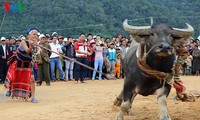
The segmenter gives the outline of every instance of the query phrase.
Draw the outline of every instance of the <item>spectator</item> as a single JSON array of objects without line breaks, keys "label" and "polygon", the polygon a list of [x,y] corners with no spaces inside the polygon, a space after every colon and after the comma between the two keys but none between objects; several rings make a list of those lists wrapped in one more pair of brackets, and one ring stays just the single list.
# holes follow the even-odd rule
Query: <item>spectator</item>
[{"label": "spectator", "polygon": [[109,43],[111,42],[110,39],[111,38],[106,38],[106,41],[104,42]]},{"label": "spectator", "polygon": [[45,33],[46,40],[44,41],[47,43],[52,43],[52,41],[50,35],[51,34]]},{"label": "spectator", "polygon": [[99,42],[100,44],[104,44],[105,40],[104,37],[101,37],[101,41]]},{"label": "spectator", "polygon": [[[88,56],[88,66],[92,67],[93,68],[94,68],[94,64],[95,54],[94,46],[96,45],[96,42],[92,39],[89,44],[88,50],[91,54],[92,52],[92,55]],[[88,68],[87,72],[88,70],[88,78],[91,79],[92,79],[93,70],[89,70]]]},{"label": "spectator", "polygon": [[16,50],[20,44],[22,40],[26,40],[26,38],[24,37],[20,38],[22,39],[17,38],[16,41]]},{"label": "spectator", "polygon": [[94,67],[95,70],[93,72],[92,80],[94,80],[96,75],[96,69],[97,71],[99,67],[100,74],[99,72],[99,78],[97,79],[102,80],[102,73],[103,59],[103,47],[99,45],[101,44],[99,43],[97,43],[95,47],[94,45],[95,54]]},{"label": "spectator", "polygon": [[102,36],[98,35],[96,37],[96,44],[97,42],[101,44],[101,37]]},{"label": "spectator", "polygon": [[[63,36],[58,36],[58,44],[60,45],[61,49],[62,49],[64,45],[63,42],[63,38],[64,40]],[[62,65],[62,69],[63,71],[64,64],[64,60],[62,56],[58,56],[60,57],[60,60]],[[59,74],[60,76],[58,68],[56,68],[56,77],[57,81],[60,77]]]},{"label": "spectator", "polygon": [[[50,86],[50,79],[49,64],[49,56],[51,55],[51,51],[49,51],[43,48],[40,48],[43,50],[41,50],[39,55],[38,56],[38,79],[37,86],[41,86],[43,78],[45,81],[47,86]],[[50,45],[46,42],[46,38],[47,39],[45,35],[41,34],[39,37],[40,41],[40,45],[46,48],[51,49]]]},{"label": "spectator", "polygon": [[116,50],[114,48],[114,44],[112,41],[110,44],[110,48],[107,50],[109,51],[108,54],[108,58],[111,64],[111,69],[109,71],[111,72],[109,72],[114,78],[114,73],[116,61]]},{"label": "spectator", "polygon": [[9,46],[10,44],[10,40],[11,39],[7,38],[6,38],[5,42],[6,40],[6,45]]},{"label": "spectator", "polygon": [[58,37],[58,36],[57,32],[53,32],[52,35],[52,37]]},{"label": "spectator", "polygon": [[87,41],[89,44],[92,39],[93,41],[93,37],[91,33],[90,32],[87,36]]},{"label": "spectator", "polygon": [[[55,37],[52,37],[53,42],[51,43],[50,44],[51,50],[53,51],[50,57],[50,63],[51,77],[52,81],[55,81],[56,80],[55,71],[55,67],[58,68],[60,76],[60,80],[62,81],[66,81],[64,79],[64,74],[62,68],[62,66],[59,55],[57,55],[59,54],[62,54],[63,53],[61,49],[61,47],[57,42],[57,37],[53,36]],[[57,52],[55,53],[53,52]],[[57,53],[59,53],[57,54],[56,53]]]},{"label": "spectator", "polygon": [[1,44],[3,45],[0,45],[0,83],[2,83],[3,84],[6,78],[6,76],[8,68],[7,62],[9,57],[10,57],[12,53],[11,54],[10,48],[6,43],[6,38],[5,37],[1,37]]},{"label": "spectator", "polygon": [[115,41],[116,48],[117,47],[121,46],[120,45],[120,38],[118,36]]},{"label": "spectator", "polygon": [[193,59],[191,55],[189,55],[186,60],[185,63],[186,61],[186,67],[184,71],[186,72],[184,72],[186,76],[187,75],[191,75],[192,71],[192,59]]},{"label": "spectator", "polygon": [[198,49],[198,45],[195,45],[194,48],[194,50],[192,54],[193,60],[193,71],[194,71],[196,76],[199,76],[200,64],[200,50]]},{"label": "spectator", "polygon": [[[73,39],[72,37],[68,37],[67,40],[65,39],[66,44],[65,44],[64,48],[65,46],[65,50],[64,55],[69,58],[72,60],[65,59],[65,74],[66,80],[72,80],[73,78],[74,61],[76,56],[74,47],[73,43]],[[70,79],[67,78],[69,77]]]},{"label": "spectator", "polygon": [[[85,34],[83,33],[81,33],[78,41],[76,42],[74,47],[75,47],[76,56],[76,60],[81,63],[84,64],[88,63],[87,62],[87,56],[92,54],[89,52],[88,51],[88,46],[86,41],[85,40]],[[78,83],[79,78],[80,80],[81,81],[79,82],[84,83],[84,81],[85,77],[83,73],[84,73],[84,69],[85,69],[84,67],[78,64],[77,63],[75,67],[76,71],[75,80],[76,82],[74,83]]]},{"label": "spectator", "polygon": [[[87,65],[90,67],[94,68],[94,59],[95,55],[94,50],[93,48],[96,43],[93,38],[92,34],[90,32],[87,36],[88,40],[87,38],[88,46],[88,51],[92,53],[92,55],[88,56],[87,55],[88,60]],[[87,80],[88,79],[92,79],[92,74],[93,70],[87,69],[85,70],[86,74],[85,72],[86,75]],[[96,40],[96,37],[95,38]]]},{"label": "spectator", "polygon": [[120,70],[121,72],[120,73],[122,78],[124,78],[124,69],[123,71],[124,60],[127,48],[125,38],[123,41],[122,39],[122,44],[120,48],[122,49],[120,49],[121,59],[121,65]]},{"label": "spectator", "polygon": [[16,52],[17,47],[16,46],[16,39],[17,38],[13,37],[11,38],[9,44],[10,42],[9,46],[11,54],[11,55]]},{"label": "spectator", "polygon": [[108,51],[109,53],[107,43],[104,43],[103,52],[103,62],[104,60],[103,67],[107,68],[106,69],[106,73],[110,72],[111,66],[111,64],[108,58]]},{"label": "spectator", "polygon": [[126,52],[127,54],[128,49],[129,49],[132,41],[130,39],[127,43]]},{"label": "spectator", "polygon": [[121,60],[121,54],[119,52],[117,55],[117,58],[115,66],[114,76],[119,79],[120,78],[120,74]]}]

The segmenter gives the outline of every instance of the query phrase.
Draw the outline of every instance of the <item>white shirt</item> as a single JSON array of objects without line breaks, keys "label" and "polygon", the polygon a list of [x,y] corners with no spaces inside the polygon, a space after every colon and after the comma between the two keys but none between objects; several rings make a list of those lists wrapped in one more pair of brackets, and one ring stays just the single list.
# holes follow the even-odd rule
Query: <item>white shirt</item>
[{"label": "white shirt", "polygon": [[[59,54],[62,53],[62,50],[60,45],[58,44],[50,43],[51,50],[53,51],[50,57],[51,58],[55,58],[60,56],[58,55]],[[53,53],[55,52],[57,52],[55,53]],[[57,53],[59,53],[57,54],[56,53]]]},{"label": "white shirt", "polygon": [[4,53],[5,58],[6,56],[6,45],[2,45],[2,46]]}]

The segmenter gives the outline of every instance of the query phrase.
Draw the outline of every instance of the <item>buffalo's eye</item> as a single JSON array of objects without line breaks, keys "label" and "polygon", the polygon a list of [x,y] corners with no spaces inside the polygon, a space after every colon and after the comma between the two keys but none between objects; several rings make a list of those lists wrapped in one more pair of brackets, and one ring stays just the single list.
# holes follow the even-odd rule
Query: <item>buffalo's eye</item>
[{"label": "buffalo's eye", "polygon": [[150,36],[154,36],[156,34],[154,33],[150,33]]},{"label": "buffalo's eye", "polygon": [[171,35],[172,38],[176,40],[178,40],[182,38],[178,36],[175,36]]}]

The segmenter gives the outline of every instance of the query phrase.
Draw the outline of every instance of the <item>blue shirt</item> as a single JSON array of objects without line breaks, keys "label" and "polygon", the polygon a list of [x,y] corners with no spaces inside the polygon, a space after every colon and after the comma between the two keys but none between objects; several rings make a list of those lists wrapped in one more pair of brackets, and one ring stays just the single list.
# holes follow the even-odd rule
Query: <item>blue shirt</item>
[{"label": "blue shirt", "polygon": [[108,57],[109,61],[114,62],[116,62],[116,50],[113,48],[109,48],[108,51]]}]

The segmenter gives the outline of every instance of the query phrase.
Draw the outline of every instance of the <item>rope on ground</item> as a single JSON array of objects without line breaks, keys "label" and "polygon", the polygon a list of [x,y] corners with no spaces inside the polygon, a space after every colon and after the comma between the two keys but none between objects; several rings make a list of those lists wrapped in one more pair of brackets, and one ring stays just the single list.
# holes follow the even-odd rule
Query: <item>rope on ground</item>
[{"label": "rope on ground", "polygon": [[187,93],[178,93],[177,91],[177,98],[175,99],[180,100],[183,102],[195,102],[197,98],[198,99],[200,96],[200,90],[198,91],[191,91]]}]

